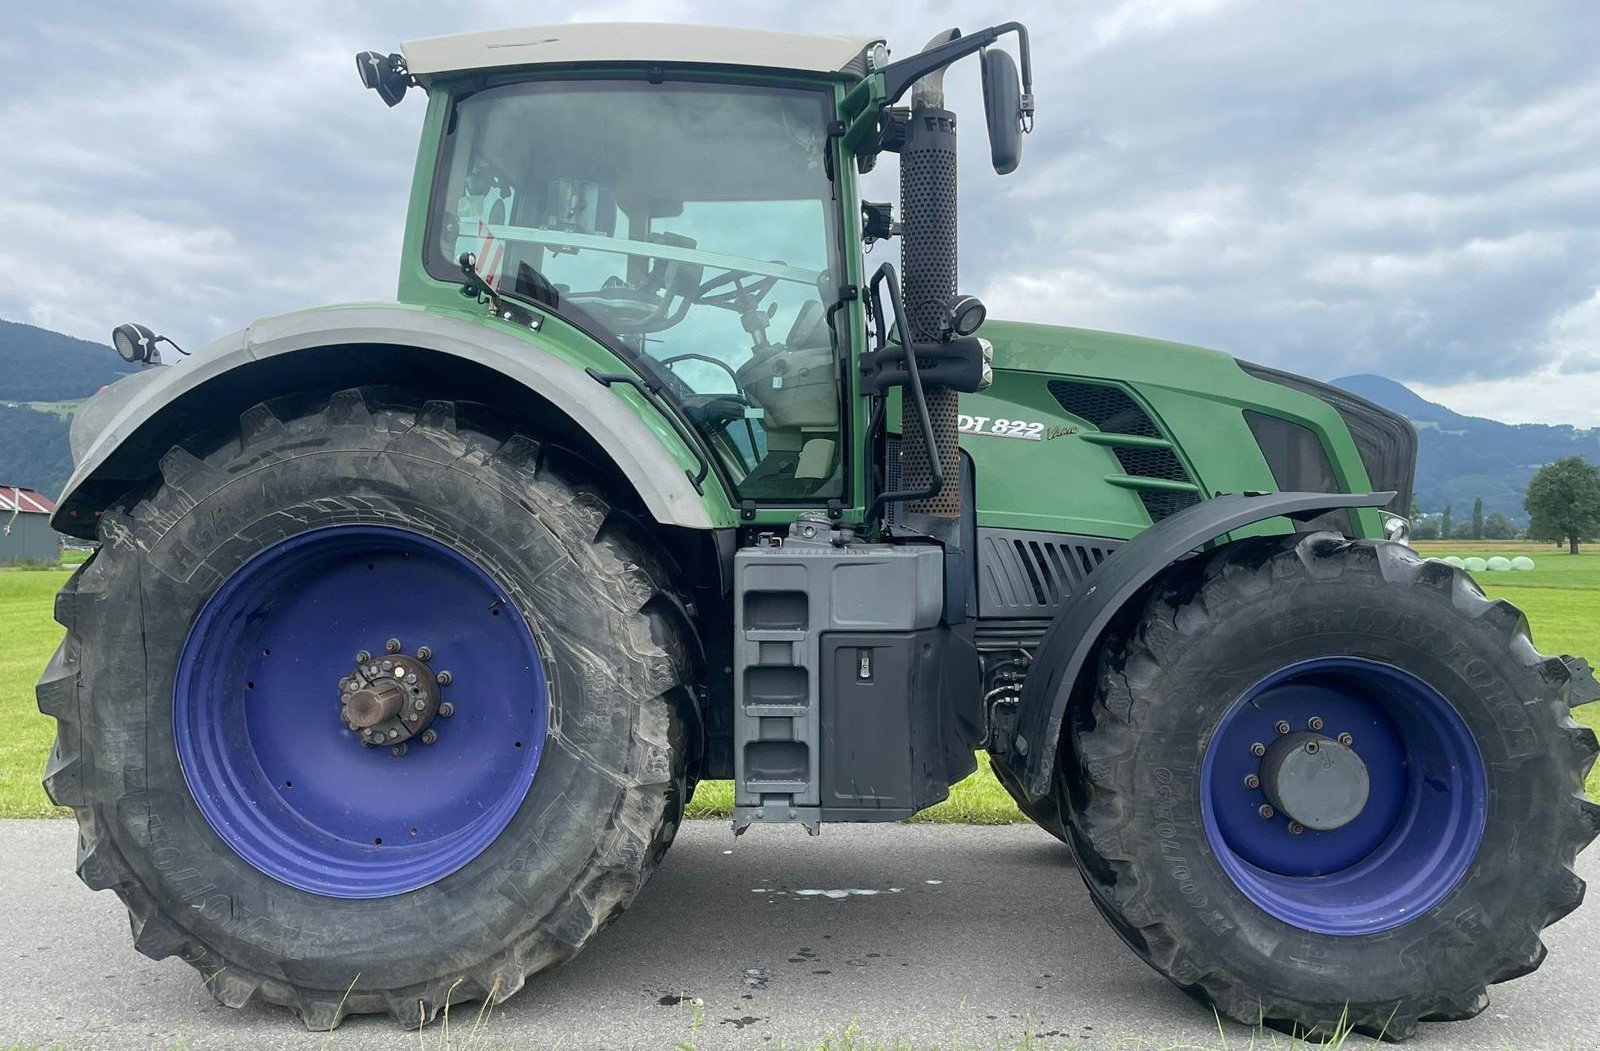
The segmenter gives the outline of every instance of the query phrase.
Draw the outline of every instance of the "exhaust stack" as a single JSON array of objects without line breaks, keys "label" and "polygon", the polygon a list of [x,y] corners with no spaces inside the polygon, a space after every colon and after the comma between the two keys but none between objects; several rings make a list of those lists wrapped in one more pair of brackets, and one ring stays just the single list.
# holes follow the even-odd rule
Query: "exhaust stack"
[{"label": "exhaust stack", "polygon": [[[938,342],[948,338],[948,311],[958,291],[956,115],[944,107],[943,65],[914,82],[911,111],[900,152],[901,236],[901,273],[909,343]],[[945,386],[928,389],[926,399],[936,447],[928,451],[911,399],[902,399],[901,440],[901,478],[907,489],[926,488],[931,478],[930,467],[936,456],[946,483],[934,497],[907,502],[907,512],[952,520],[962,513],[958,466],[958,392]],[[923,50],[928,51],[960,37],[958,29],[935,36]]]}]

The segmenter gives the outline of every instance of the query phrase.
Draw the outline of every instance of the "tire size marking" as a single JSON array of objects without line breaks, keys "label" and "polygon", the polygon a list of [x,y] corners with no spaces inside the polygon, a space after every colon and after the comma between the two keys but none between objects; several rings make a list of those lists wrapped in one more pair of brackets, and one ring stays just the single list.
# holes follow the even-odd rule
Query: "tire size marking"
[{"label": "tire size marking", "polygon": [[959,414],[958,419],[958,430],[964,433],[1031,441],[1043,441],[1045,427],[1044,423],[1023,420]]}]

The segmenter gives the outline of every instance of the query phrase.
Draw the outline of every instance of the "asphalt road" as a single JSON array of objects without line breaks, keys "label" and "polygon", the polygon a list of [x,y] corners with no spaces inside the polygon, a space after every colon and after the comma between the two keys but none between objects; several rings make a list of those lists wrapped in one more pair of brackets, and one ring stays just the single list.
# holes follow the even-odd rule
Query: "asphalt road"
[{"label": "asphalt road", "polygon": [[[149,961],[132,950],[124,909],[111,893],[91,894],[72,874],[75,826],[61,821],[3,821],[0,832],[0,1047],[255,1049],[484,1048],[668,1047],[690,1039],[697,1048],[807,1046],[856,1022],[863,1037],[924,1046],[1009,1047],[1031,1030],[1035,1048],[1251,1047],[1248,1029],[1224,1026],[1136,960],[1097,917],[1059,844],[1032,826],[989,828],[916,825],[829,827],[815,840],[796,829],[756,829],[736,842],[722,822],[691,822],[635,907],[574,962],[529,986],[494,1012],[484,1032],[471,1036],[472,1009],[456,1011],[450,1041],[438,1030],[406,1035],[382,1018],[354,1018],[333,1034],[308,1034],[287,1011],[260,1005],[236,1012],[214,1005],[187,964]],[[1409,1048],[1524,1050],[1594,1048],[1600,1029],[1600,903],[1592,903],[1546,933],[1551,957],[1535,975],[1493,989],[1489,1009],[1470,1022],[1427,1026]],[[1600,880],[1599,850],[1582,858],[1581,875]]]}]

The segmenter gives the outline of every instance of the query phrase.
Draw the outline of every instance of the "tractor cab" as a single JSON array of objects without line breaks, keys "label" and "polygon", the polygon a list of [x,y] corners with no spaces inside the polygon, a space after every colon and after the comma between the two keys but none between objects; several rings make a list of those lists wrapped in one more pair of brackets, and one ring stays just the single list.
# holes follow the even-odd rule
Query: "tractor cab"
[{"label": "tractor cab", "polygon": [[[427,188],[414,199],[411,223],[418,251],[409,257],[401,297],[434,302],[441,287],[458,286],[496,307],[504,299],[555,316],[626,361],[670,413],[692,429],[718,477],[740,504],[849,506],[865,489],[869,407],[852,379],[866,347],[860,239],[898,232],[885,205],[863,216],[855,179],[885,148],[885,128],[910,112],[887,115],[888,90],[905,91],[915,81],[877,39],[666,26],[586,25],[462,35],[407,44],[404,55],[358,57],[362,78],[393,105],[415,83],[429,90],[437,132],[423,139]],[[990,74],[986,60],[986,87],[997,101],[1013,93],[1003,139],[1012,166],[1025,103],[1014,75]],[[943,65],[992,43],[1001,30],[990,30],[915,68],[936,78]],[[953,240],[946,251],[907,260],[908,269],[954,270]]]},{"label": "tractor cab", "polygon": [[662,83],[620,73],[613,76],[520,80],[484,88],[455,99],[430,207],[426,267],[441,280],[460,280],[463,255],[490,287],[548,308],[646,367],[705,440],[743,498],[840,498],[842,489],[840,360],[851,347],[847,329],[829,324],[844,270],[841,208],[826,170],[832,100],[826,89],[691,80]]}]

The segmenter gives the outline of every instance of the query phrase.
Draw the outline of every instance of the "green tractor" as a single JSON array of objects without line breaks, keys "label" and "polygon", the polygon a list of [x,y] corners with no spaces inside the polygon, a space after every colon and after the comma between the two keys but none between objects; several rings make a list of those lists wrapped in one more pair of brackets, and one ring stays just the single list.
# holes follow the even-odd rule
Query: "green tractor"
[{"label": "green tractor", "polygon": [[[46,787],[80,822],[79,875],[127,903],[138,950],[194,964],[219,1002],[286,1004],[317,1030],[372,1011],[420,1026],[454,1000],[501,1000],[576,953],[631,903],[671,843],[698,780],[734,781],[734,827],[899,820],[943,799],[984,752],[1025,813],[1066,843],[1096,905],[1131,949],[1185,991],[1239,1021],[1329,1034],[1342,1024],[1393,1038],[1483,1009],[1488,986],[1539,966],[1542,929],[1581,902],[1572,860],[1600,827],[1582,788],[1597,742],[1568,712],[1598,692],[1584,662],[1537,653],[1522,614],[1404,544],[1416,439],[1404,419],[1324,384],[1192,347],[1077,329],[990,321],[957,281],[956,122],[941,85],[948,64],[977,54],[994,169],[1012,171],[1034,111],[1026,29],[1015,23],[948,34],[893,62],[882,40],[675,26],[575,25],[449,37],[357,57],[362,80],[392,106],[415,86],[428,95],[396,298],[262,319],[187,359],[134,373],[85,405],[72,430],[75,467],[54,524],[99,546],[56,602],[67,635],[38,684],[39,708],[59,721]],[[899,208],[861,200],[858,179],[887,153],[899,154]],[[161,365],[156,332],[127,324],[113,338],[129,360]],[[898,237],[901,263],[869,269],[861,245]]]}]

